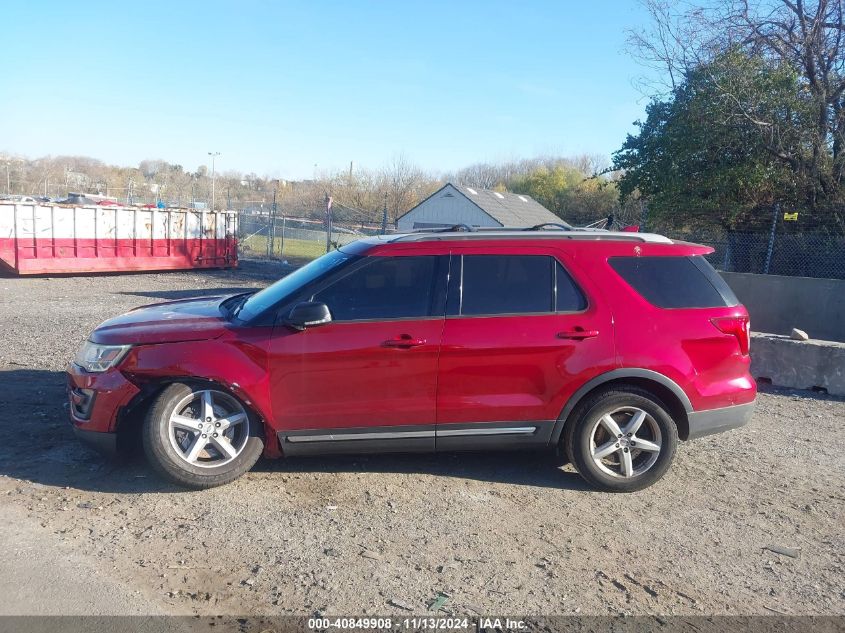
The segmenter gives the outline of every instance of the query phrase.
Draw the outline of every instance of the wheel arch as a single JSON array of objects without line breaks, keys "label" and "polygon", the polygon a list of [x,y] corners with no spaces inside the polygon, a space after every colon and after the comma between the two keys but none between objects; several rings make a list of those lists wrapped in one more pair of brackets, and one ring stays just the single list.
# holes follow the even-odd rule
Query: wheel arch
[{"label": "wheel arch", "polygon": [[579,403],[596,391],[615,385],[631,385],[647,390],[656,396],[669,408],[669,412],[678,427],[678,437],[685,441],[689,434],[689,425],[688,414],[694,411],[687,395],[676,382],[664,375],[652,370],[637,368],[620,368],[601,374],[588,381],[577,390],[565,405],[554,427],[550,441],[553,446],[558,446],[566,426],[575,420],[572,415]]},{"label": "wheel arch", "polygon": [[140,385],[140,391],[118,413],[115,429],[119,451],[131,452],[141,445],[132,440],[139,438],[142,424],[149,408],[161,392],[174,383],[209,387],[225,392],[236,398],[257,417],[261,424],[266,452],[277,444],[273,430],[268,426],[266,417],[251,399],[236,383],[230,384],[206,378],[181,376],[154,377]]}]

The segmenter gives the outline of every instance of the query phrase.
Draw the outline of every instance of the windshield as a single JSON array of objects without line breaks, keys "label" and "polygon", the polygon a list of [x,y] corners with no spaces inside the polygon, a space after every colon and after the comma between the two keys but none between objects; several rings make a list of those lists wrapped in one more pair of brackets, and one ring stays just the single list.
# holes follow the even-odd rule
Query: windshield
[{"label": "windshield", "polygon": [[247,298],[237,311],[237,315],[240,320],[246,321],[250,320],[268,308],[280,302],[297,291],[305,285],[323,276],[349,261],[358,257],[339,251],[333,251],[296,270],[263,290]]}]

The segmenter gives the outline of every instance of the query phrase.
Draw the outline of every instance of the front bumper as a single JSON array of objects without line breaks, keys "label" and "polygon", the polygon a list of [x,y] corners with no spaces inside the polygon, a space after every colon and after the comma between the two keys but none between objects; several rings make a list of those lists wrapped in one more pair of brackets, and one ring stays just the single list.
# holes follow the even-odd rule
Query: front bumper
[{"label": "front bumper", "polygon": [[67,394],[69,402],[69,417],[75,433],[79,438],[104,452],[111,453],[115,451],[117,440],[117,425],[120,413],[139,392],[139,388],[129,381],[118,371],[114,369],[101,373],[89,373],[71,362],[67,369]]},{"label": "front bumper", "polygon": [[748,423],[754,411],[755,401],[750,403],[709,410],[690,412],[688,416],[689,430],[688,439],[693,439],[738,428]]},{"label": "front bumper", "polygon": [[113,433],[92,431],[82,429],[77,426],[73,426],[73,430],[76,437],[99,452],[107,456],[113,456],[117,454],[117,433]]}]

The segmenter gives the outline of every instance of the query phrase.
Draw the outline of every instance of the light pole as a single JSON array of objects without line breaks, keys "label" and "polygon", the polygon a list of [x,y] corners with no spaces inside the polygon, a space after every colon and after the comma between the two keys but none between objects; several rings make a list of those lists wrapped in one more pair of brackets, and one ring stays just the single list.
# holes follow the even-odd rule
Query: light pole
[{"label": "light pole", "polygon": [[388,220],[387,203],[388,195],[386,191],[384,194],[384,200],[382,222],[382,233],[384,236],[387,232],[387,218]]},{"label": "light pole", "polygon": [[273,200],[271,209],[270,224],[270,232],[268,244],[269,250],[267,255],[275,255],[275,232],[277,209],[277,199],[278,179],[274,181]]},{"label": "light pole", "polygon": [[[6,173],[6,193],[11,195],[11,182],[10,175],[11,165],[14,163],[21,163],[25,160],[18,158],[10,157],[5,159]],[[21,180],[19,176],[18,190],[22,191]]]},{"label": "light pole", "polygon": [[208,155],[212,157],[212,191],[211,210],[213,211],[215,207],[215,158],[220,155],[220,152],[208,152]]}]

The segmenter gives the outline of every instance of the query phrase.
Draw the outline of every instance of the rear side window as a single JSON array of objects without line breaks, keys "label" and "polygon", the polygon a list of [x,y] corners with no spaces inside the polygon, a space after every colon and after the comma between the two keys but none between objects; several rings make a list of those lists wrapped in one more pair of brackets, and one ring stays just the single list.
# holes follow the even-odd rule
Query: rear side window
[{"label": "rear side window", "polygon": [[579,312],[587,308],[587,303],[586,298],[570,276],[560,263],[556,262],[556,269],[555,273],[556,281],[556,288],[555,295],[557,312]]},{"label": "rear side window", "polygon": [[586,301],[580,290],[560,264],[552,257],[540,255],[469,255],[463,257],[461,315],[529,314],[580,311],[586,307]]},{"label": "rear side window", "polygon": [[553,277],[552,258],[545,256],[519,256],[473,255],[463,257],[463,268],[461,314],[466,315],[518,314],[523,313],[547,313],[553,310],[552,281]]},{"label": "rear side window", "polygon": [[631,286],[650,303],[660,308],[700,308],[734,306],[738,304],[738,300],[726,283],[702,256],[679,257],[675,256],[647,256],[645,257],[614,257],[609,259],[610,266]]}]

